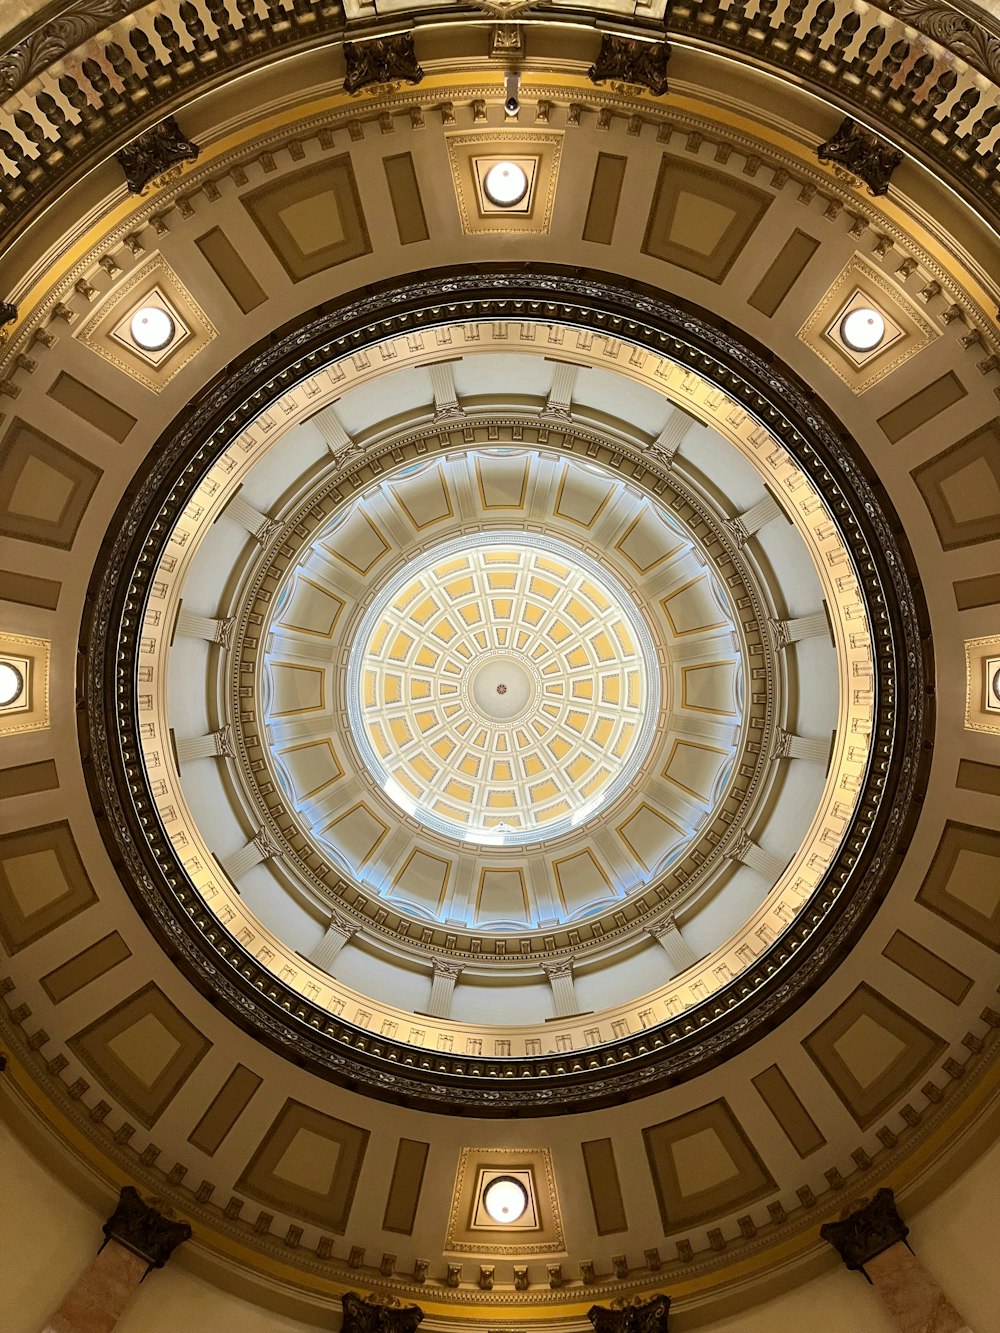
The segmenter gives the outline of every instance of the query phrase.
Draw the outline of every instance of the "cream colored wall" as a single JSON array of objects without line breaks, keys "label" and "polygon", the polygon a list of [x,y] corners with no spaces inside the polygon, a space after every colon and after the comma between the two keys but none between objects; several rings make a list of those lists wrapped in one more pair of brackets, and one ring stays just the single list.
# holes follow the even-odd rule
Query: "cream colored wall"
[{"label": "cream colored wall", "polygon": [[[0,1121],[0,1186],[4,1207],[3,1261],[0,1265],[0,1305],[4,1333],[40,1333],[46,1319],[91,1258],[101,1238],[100,1218],[25,1148],[7,1125]],[[910,1219],[913,1250],[946,1290],[976,1333],[991,1333],[998,1328],[997,1311],[1000,1307],[1000,1268],[995,1261],[995,1246],[977,1241],[995,1235],[1000,1184],[1000,1142],[931,1204]],[[283,1317],[221,1290],[188,1270],[181,1251],[166,1269],[152,1273],[117,1326],[116,1333],[176,1333],[181,1329],[207,1333],[315,1333],[334,1324],[333,1314],[317,1325]],[[894,1333],[872,1289],[858,1276],[837,1266],[794,1291],[702,1328],[704,1333],[800,1333],[811,1326],[825,1333]],[[683,1333],[687,1321],[680,1311],[671,1321],[675,1333]]]}]

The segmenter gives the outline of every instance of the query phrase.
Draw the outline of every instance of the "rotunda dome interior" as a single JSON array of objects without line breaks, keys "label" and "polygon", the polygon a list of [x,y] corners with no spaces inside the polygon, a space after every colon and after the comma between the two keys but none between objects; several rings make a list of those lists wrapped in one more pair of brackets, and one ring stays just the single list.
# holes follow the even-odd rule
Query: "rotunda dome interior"
[{"label": "rotunda dome interior", "polygon": [[[902,1213],[947,1234],[955,1182],[997,1171],[1000,902],[1000,251],[997,247],[1000,35],[994,16],[963,0],[945,25],[933,6],[509,4],[171,0],[23,2],[0,59],[3,322],[0,326],[0,795],[0,1121],[27,1179],[57,1180],[72,1210],[104,1211],[128,1182],[193,1230],[157,1283],[193,1281],[223,1321],[297,1332],[334,1326],[352,1290],[391,1312],[418,1304],[429,1329],[587,1329],[591,1306],[624,1311],[670,1293],[672,1327],[749,1333],[788,1324],[834,1274],[822,1227],[890,1184]],[[839,1272],[829,1333],[884,1326]],[[14,1333],[35,1333],[73,1275],[18,1298]],[[992,1310],[997,1282],[976,1261],[964,1312]],[[145,1289],[118,1327],[161,1333]],[[161,1319],[198,1318],[193,1286]]]}]

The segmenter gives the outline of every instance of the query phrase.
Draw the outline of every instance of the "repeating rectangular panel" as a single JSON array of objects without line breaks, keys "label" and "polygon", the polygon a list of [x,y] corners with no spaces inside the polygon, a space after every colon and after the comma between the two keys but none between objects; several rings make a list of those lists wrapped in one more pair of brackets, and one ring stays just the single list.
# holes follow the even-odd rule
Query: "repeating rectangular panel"
[{"label": "repeating rectangular panel", "polygon": [[773,316],[795,284],[820,244],[818,240],[796,228],[762,277],[748,300],[750,305],[769,317]]},{"label": "repeating rectangular panel", "polygon": [[242,196],[241,202],[293,282],[297,282],[333,266],[371,252],[371,245],[349,154],[344,154],[283,177]]},{"label": "repeating rectangular panel", "polygon": [[992,795],[1000,796],[1000,766],[966,759],[960,760],[956,786],[960,788]]},{"label": "repeating rectangular panel", "polygon": [[694,1225],[750,1203],[776,1189],[776,1184],[725,1100],[721,1098],[698,1109],[642,1130],[665,1235],[677,1227]]},{"label": "repeating rectangular panel", "polygon": [[599,152],[595,170],[583,233],[583,240],[601,244],[611,244],[619,206],[622,187],[628,162],[627,157]]},{"label": "repeating rectangular panel", "polygon": [[642,247],[644,253],[692,271],[715,282],[722,282],[773,201],[773,197],[745,182],[697,163],[682,163],[664,153]]},{"label": "repeating rectangular panel", "polygon": [[238,1064],[229,1076],[189,1136],[188,1141],[210,1156],[215,1153],[251,1101],[262,1081],[261,1077],[245,1066]]},{"label": "repeating rectangular panel", "polygon": [[0,800],[37,792],[55,789],[59,786],[59,782],[55,762],[49,759],[32,763],[8,767],[0,770]]},{"label": "repeating rectangular panel", "polygon": [[404,245],[427,240],[429,234],[413,159],[410,152],[386,157],[383,161],[386,179],[400,243]]},{"label": "repeating rectangular panel", "polygon": [[752,1079],[754,1086],[800,1156],[804,1158],[825,1145],[826,1140],[778,1065],[773,1065]]},{"label": "repeating rectangular panel", "polygon": [[62,821],[15,832],[0,837],[0,938],[9,954],[16,953],[92,905],[98,900],[78,852],[68,822]]},{"label": "repeating rectangular panel", "polygon": [[211,1047],[211,1043],[152,982],[74,1035],[68,1043],[76,1056],[120,1103],[147,1128],[153,1125]]},{"label": "repeating rectangular panel", "polygon": [[976,543],[1000,539],[1000,418],[995,418],[914,470],[911,474],[926,504],[942,545],[947,550]]},{"label": "repeating rectangular panel", "polygon": [[897,443],[907,435],[966,396],[966,390],[954,372],[950,371],[925,386],[878,419],[879,425],[891,443]]},{"label": "repeating rectangular panel", "polygon": [[345,1231],[369,1139],[368,1130],[327,1115],[289,1098],[276,1117],[240,1177],[236,1188],[262,1203],[340,1234]]},{"label": "repeating rectangular panel", "polygon": [[1000,831],[948,821],[934,858],[917,896],[917,901],[996,950],[1000,950]]},{"label": "repeating rectangular panel", "polygon": [[4,569],[0,573],[0,597],[7,601],[52,610],[56,609],[61,589],[61,582]]},{"label": "repeating rectangular panel", "polygon": [[132,952],[116,930],[94,943],[41,978],[41,985],[54,1003],[59,1004],[130,957]]},{"label": "repeating rectangular panel", "polygon": [[267,300],[267,294],[227,236],[220,228],[216,227],[197,239],[196,243],[208,263],[243,313],[248,313]]},{"label": "repeating rectangular panel", "polygon": [[956,605],[960,611],[1000,603],[1000,573],[983,575],[954,582]]},{"label": "repeating rectangular panel", "polygon": [[401,1138],[398,1147],[383,1219],[383,1230],[408,1235],[412,1234],[430,1145],[424,1142]]},{"label": "repeating rectangular panel", "polygon": [[628,1226],[616,1164],[612,1140],[606,1138],[587,1142],[581,1144],[590,1195],[598,1234],[605,1235],[626,1231]]},{"label": "repeating rectangular panel", "polygon": [[860,1127],[866,1128],[898,1100],[946,1049],[945,1041],[863,982],[850,997],[803,1042],[804,1047]]},{"label": "repeating rectangular panel", "polygon": [[907,934],[897,930],[883,949],[883,955],[895,964],[919,979],[954,1004],[959,1004],[973,984],[972,979]]},{"label": "repeating rectangular panel", "polygon": [[66,372],[61,372],[48,391],[49,396],[79,417],[118,442],[123,442],[138,420],[118,405]]},{"label": "repeating rectangular panel", "polygon": [[102,474],[100,469],[20,419],[15,417],[0,448],[0,535],[67,549],[71,547],[86,508]]}]

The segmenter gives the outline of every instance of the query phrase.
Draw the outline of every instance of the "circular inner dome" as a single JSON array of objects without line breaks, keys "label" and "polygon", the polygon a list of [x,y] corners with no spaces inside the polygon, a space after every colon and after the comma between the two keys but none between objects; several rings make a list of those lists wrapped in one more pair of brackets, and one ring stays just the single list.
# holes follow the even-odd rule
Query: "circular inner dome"
[{"label": "circular inner dome", "polygon": [[445,542],[404,567],[380,592],[362,621],[348,664],[347,696],[352,733],[365,764],[389,798],[427,828],[462,841],[521,845],[556,837],[597,814],[625,788],[647,755],[660,706],[660,682],[652,637],[631,596],[615,577],[582,551],[552,538],[510,532],[468,536]]}]

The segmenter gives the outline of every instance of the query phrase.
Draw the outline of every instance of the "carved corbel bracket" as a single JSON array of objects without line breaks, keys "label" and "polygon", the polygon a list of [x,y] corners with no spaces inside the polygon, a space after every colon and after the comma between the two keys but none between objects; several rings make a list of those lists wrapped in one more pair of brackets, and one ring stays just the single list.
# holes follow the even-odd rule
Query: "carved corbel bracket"
[{"label": "carved corbel bracket", "polygon": [[816,152],[819,160],[829,162],[853,179],[863,181],[872,196],[886,195],[893,172],[903,160],[903,152],[892,147],[849,117],[845,117],[834,136],[819,146]]},{"label": "carved corbel bracket", "polygon": [[865,1264],[895,1244],[905,1240],[909,1230],[902,1220],[896,1208],[893,1191],[885,1187],[879,1189],[871,1199],[859,1201],[854,1210],[838,1221],[825,1224],[820,1228],[820,1236],[835,1248],[849,1270],[863,1270]]},{"label": "carved corbel bracket", "polygon": [[134,1187],[127,1185],[121,1190],[117,1208],[102,1228],[107,1240],[114,1240],[147,1261],[150,1267],[163,1268],[176,1247],[190,1238],[193,1231],[188,1223],[174,1221],[144,1201]]},{"label": "carved corbel bracket", "polygon": [[183,162],[194,162],[200,156],[200,149],[185,137],[173,116],[167,116],[164,120],[144,132],[114,155],[124,173],[128,190],[132,194],[140,195],[152,184],[160,184],[180,174]]},{"label": "carved corbel bracket", "polygon": [[654,96],[661,96],[668,91],[667,70],[671,49],[667,42],[646,42],[604,33],[598,58],[588,71],[588,78],[596,84],[607,81],[648,89]]},{"label": "carved corbel bracket", "polygon": [[353,94],[375,86],[405,83],[418,84],[424,78],[424,72],[416,58],[412,34],[404,33],[362,42],[346,42],[343,49],[347,66],[343,87],[346,92]]},{"label": "carved corbel bracket", "polygon": [[624,1299],[613,1302],[610,1308],[594,1305],[587,1313],[596,1333],[667,1333],[670,1302],[670,1297],[665,1294],[660,1294],[647,1301],[639,1299],[631,1301]]},{"label": "carved corbel bracket", "polygon": [[424,1317],[423,1311],[417,1305],[401,1306],[398,1301],[392,1304],[378,1299],[371,1295],[366,1299],[355,1292],[348,1292],[342,1297],[343,1318],[342,1333],[414,1333]]}]

